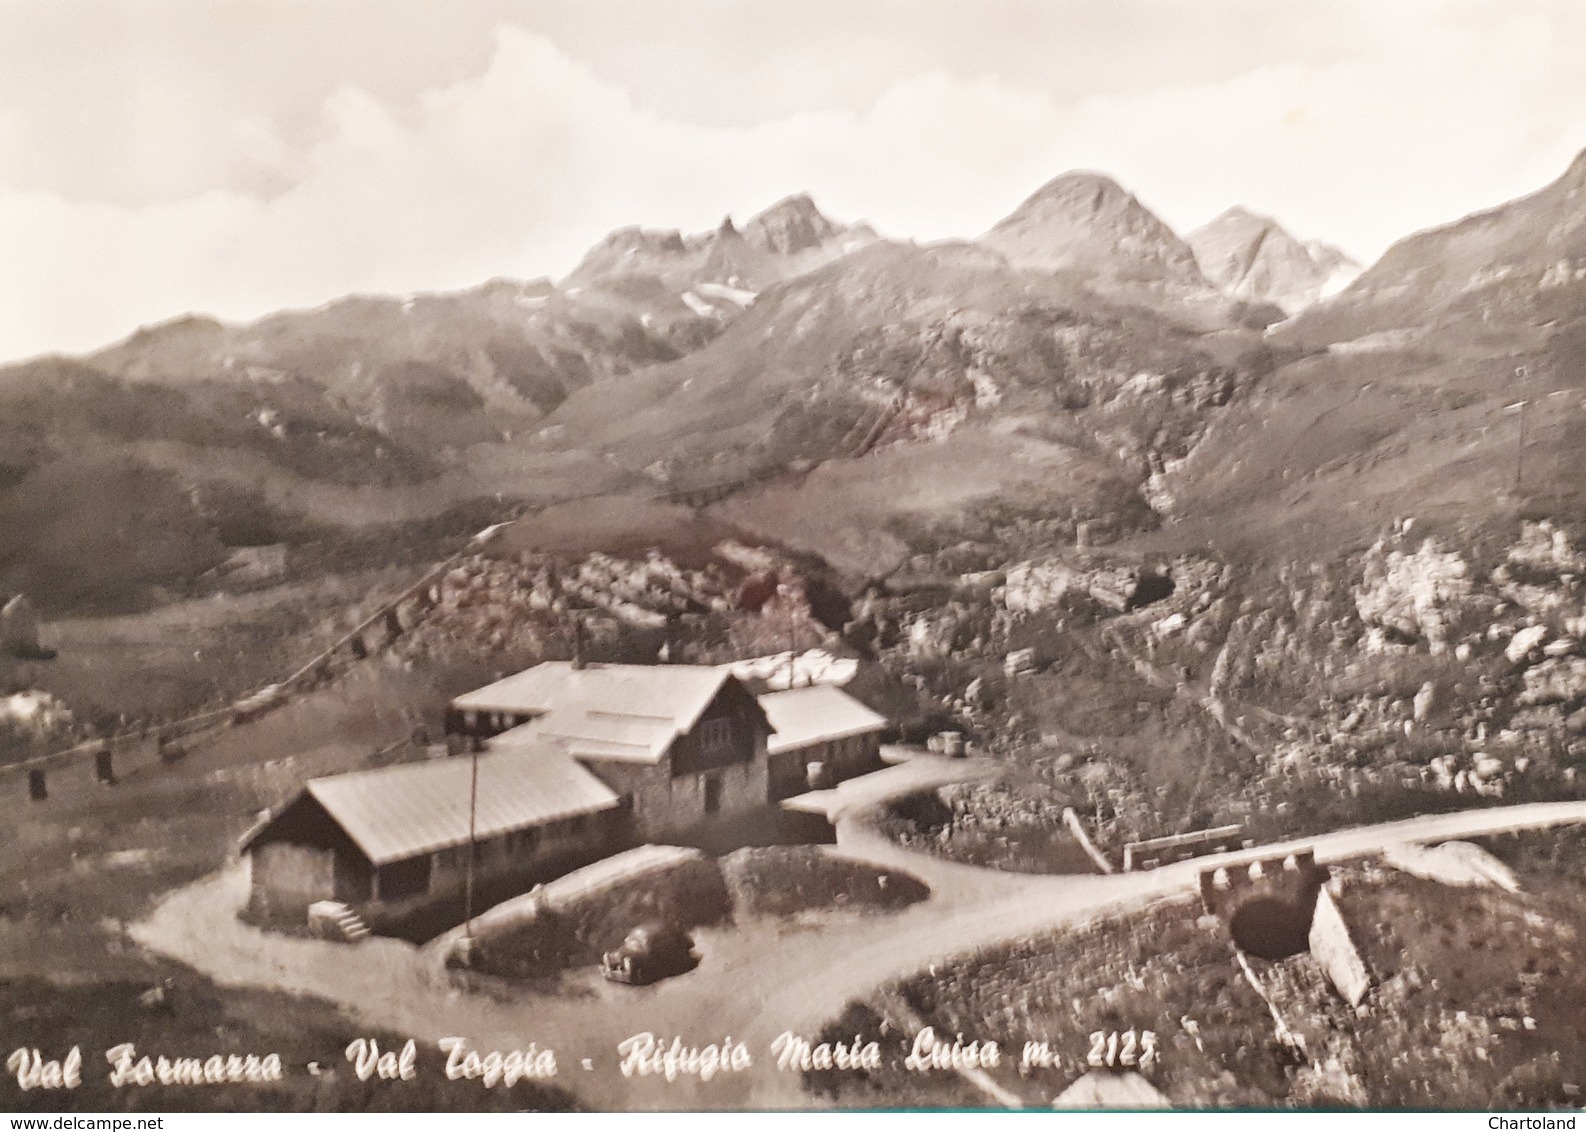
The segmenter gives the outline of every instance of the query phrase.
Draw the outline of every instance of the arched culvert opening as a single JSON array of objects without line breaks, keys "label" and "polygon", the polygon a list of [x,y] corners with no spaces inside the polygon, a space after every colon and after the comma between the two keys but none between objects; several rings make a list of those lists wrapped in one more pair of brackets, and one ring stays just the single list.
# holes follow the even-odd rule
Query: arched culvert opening
[{"label": "arched culvert opening", "polygon": [[1268,960],[1280,960],[1308,951],[1310,930],[1315,902],[1298,903],[1270,896],[1255,896],[1241,903],[1235,910],[1229,921],[1229,930],[1235,944],[1246,953]]},{"label": "arched culvert opening", "polygon": [[1132,610],[1156,603],[1169,598],[1175,591],[1175,584],[1171,578],[1165,574],[1147,573],[1138,577],[1133,591],[1128,601],[1128,608]]}]

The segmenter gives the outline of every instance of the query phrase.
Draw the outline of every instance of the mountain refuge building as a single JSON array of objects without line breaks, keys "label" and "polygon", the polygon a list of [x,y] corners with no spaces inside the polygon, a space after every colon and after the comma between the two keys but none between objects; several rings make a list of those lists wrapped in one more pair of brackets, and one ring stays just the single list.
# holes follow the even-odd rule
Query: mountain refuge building
[{"label": "mountain refuge building", "polygon": [[251,869],[249,912],[261,920],[303,922],[309,905],[326,900],[345,904],[376,927],[461,896],[471,872],[476,890],[494,901],[641,843],[682,843],[718,850],[775,839],[782,798],[880,767],[879,742],[887,721],[836,687],[818,686],[756,696],[727,666],[580,664],[549,661],[456,698],[447,708],[448,757],[315,779],[263,820],[241,843]]}]

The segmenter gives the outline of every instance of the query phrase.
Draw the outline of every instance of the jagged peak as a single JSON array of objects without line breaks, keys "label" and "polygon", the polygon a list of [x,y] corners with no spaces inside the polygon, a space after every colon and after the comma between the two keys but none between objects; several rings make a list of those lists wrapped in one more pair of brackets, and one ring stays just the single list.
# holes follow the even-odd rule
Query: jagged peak
[{"label": "jagged peak", "polygon": [[648,229],[637,226],[624,226],[611,232],[600,242],[599,247],[626,249],[630,248],[661,252],[681,252],[685,250],[685,245],[681,232],[676,229]]},{"label": "jagged peak", "polygon": [[799,193],[777,202],[752,218],[745,227],[743,234],[773,251],[789,253],[816,246],[839,231],[838,227],[822,214],[808,193]]},{"label": "jagged peak", "polygon": [[819,210],[809,193],[803,192],[785,197],[764,209],[749,221],[750,225],[760,224],[782,217],[806,217],[830,223]]}]

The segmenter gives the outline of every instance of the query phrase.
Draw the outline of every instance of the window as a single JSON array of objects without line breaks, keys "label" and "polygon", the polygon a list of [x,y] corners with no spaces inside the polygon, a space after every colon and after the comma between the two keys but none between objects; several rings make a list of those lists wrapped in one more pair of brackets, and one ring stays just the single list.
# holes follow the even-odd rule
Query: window
[{"label": "window", "polygon": [[[726,712],[719,712],[699,721],[685,739],[673,748],[671,767],[673,777],[688,777],[736,762],[744,761],[752,757],[753,752],[737,733],[734,717]],[[698,789],[691,784],[690,789]]]},{"label": "window", "polygon": [[429,858],[420,856],[379,866],[377,877],[379,895],[381,900],[394,900],[421,895],[429,892],[431,868]]},{"label": "window", "polygon": [[702,721],[699,730],[699,745],[703,753],[711,753],[730,747],[732,740],[731,718],[725,717]]},{"label": "window", "polygon": [[713,814],[719,812],[721,804],[722,781],[719,775],[707,775],[704,780],[704,813]]}]

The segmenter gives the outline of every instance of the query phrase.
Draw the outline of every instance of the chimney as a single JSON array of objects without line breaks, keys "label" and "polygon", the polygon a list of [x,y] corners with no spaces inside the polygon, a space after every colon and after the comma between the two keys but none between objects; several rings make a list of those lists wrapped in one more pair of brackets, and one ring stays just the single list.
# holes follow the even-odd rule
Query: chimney
[{"label": "chimney", "polygon": [[681,615],[676,612],[669,612],[666,616],[665,638],[658,654],[658,660],[664,664],[673,663],[674,658],[681,651]]}]

